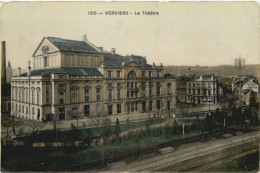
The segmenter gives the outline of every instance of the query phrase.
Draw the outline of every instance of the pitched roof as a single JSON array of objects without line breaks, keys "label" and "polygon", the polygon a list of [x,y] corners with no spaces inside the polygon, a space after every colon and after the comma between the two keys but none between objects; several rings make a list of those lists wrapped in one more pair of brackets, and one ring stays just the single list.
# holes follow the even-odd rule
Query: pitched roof
[{"label": "pitched roof", "polygon": [[134,61],[140,65],[141,66],[145,68],[152,68],[152,65],[148,64],[147,63],[145,58],[140,56],[133,55],[129,56],[124,56],[116,54],[107,53],[103,53],[104,59],[104,63],[107,68],[122,68],[123,66],[123,62],[128,63],[132,61]]},{"label": "pitched roof", "polygon": [[130,58],[128,57],[123,56],[116,54],[107,53],[103,53],[104,59],[104,63],[106,67],[117,68],[122,68],[122,63],[125,62],[129,62],[130,60]]},{"label": "pitched roof", "polygon": [[[102,76],[102,75],[98,69],[94,68],[77,68],[70,67],[66,68],[62,68],[48,69],[44,69],[31,71],[31,76],[49,76],[53,73],[62,73],[69,74],[71,76]],[[25,73],[20,76],[27,76],[27,73]]]},{"label": "pitched roof", "polygon": [[97,47],[96,47],[92,44],[88,42],[82,41],[70,40],[58,38],[52,37],[46,37],[49,41],[55,45],[60,51],[67,52],[92,52],[96,53],[99,52]]}]

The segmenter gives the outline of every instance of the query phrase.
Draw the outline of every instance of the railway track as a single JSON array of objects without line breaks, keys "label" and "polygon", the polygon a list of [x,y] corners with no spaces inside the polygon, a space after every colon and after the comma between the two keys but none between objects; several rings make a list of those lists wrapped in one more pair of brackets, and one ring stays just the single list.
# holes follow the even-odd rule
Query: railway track
[{"label": "railway track", "polygon": [[195,169],[212,163],[215,162],[232,157],[233,156],[239,154],[256,149],[259,147],[259,142],[257,141],[249,143],[247,143],[243,144],[239,146],[236,146],[232,148],[221,151],[215,152],[211,154],[194,159],[192,159],[178,165],[174,165],[173,167],[169,167],[164,169],[159,170],[157,170],[161,172],[164,171],[183,172],[191,171]]},{"label": "railway track", "polygon": [[[189,148],[182,150],[173,151],[162,155],[155,155],[154,157],[136,162],[129,163],[123,167],[118,167],[114,169],[110,169],[109,171],[114,171],[121,172],[119,171],[138,172],[142,171],[147,172],[166,171],[168,170],[181,171],[181,172],[185,171],[184,168],[188,170],[189,165],[196,167],[196,164],[191,164],[195,158],[196,163],[203,164],[202,160],[209,161],[212,156],[212,153],[215,153],[214,157],[220,156],[215,159],[220,159],[224,157],[228,157],[234,153],[238,153],[239,151],[244,152],[244,149],[247,150],[246,146],[248,147],[252,146],[253,148],[257,148],[259,144],[259,132],[255,132],[251,133],[232,137],[225,139],[217,140],[201,144],[201,143]],[[198,158],[201,161],[197,161]],[[223,153],[226,154],[228,155],[223,155]],[[226,153],[230,153],[229,155]]]}]

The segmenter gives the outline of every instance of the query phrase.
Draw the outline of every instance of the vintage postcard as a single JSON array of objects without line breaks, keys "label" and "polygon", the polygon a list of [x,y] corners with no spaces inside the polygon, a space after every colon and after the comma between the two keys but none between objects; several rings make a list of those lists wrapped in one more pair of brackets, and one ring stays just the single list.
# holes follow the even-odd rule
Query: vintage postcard
[{"label": "vintage postcard", "polygon": [[83,2],[2,2],[0,10],[1,70],[1,172],[77,172],[204,172],[259,172],[259,125],[260,33],[259,27],[260,21],[259,4],[254,2]]}]

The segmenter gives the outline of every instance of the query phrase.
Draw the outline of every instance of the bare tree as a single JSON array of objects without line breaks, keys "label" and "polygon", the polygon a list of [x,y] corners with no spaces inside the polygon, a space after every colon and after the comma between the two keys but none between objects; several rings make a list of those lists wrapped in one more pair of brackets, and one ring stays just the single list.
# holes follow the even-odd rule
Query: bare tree
[{"label": "bare tree", "polygon": [[45,125],[46,124],[40,121],[33,120],[29,120],[26,122],[26,126],[27,125],[31,128],[32,132],[32,134],[35,134],[41,130]]},{"label": "bare tree", "polygon": [[91,115],[90,117],[92,121],[93,124],[97,126],[101,125],[100,124],[100,118],[104,116],[104,104],[102,104],[98,103],[96,106],[96,115]]},{"label": "bare tree", "polygon": [[9,115],[2,115],[1,122],[2,128],[5,132],[5,136],[6,144],[7,144],[8,139],[12,133],[15,134],[15,127],[19,126],[21,124],[17,121],[15,121],[13,116]]}]

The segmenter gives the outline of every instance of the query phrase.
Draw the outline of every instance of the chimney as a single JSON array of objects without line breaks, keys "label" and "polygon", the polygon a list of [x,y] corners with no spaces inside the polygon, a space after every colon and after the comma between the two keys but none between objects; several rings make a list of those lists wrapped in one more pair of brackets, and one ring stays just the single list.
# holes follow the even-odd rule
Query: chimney
[{"label": "chimney", "polygon": [[116,51],[116,49],[115,48],[111,48],[111,54],[114,55],[115,55]]},{"label": "chimney", "polygon": [[18,77],[22,76],[21,75],[21,68],[19,66],[18,71]]},{"label": "chimney", "polygon": [[86,42],[87,42],[87,34],[84,34],[83,37],[83,41]]},{"label": "chimney", "polygon": [[5,41],[2,41],[2,55],[1,59],[2,57],[1,62],[1,85],[5,85],[6,83],[6,50]]},{"label": "chimney", "polygon": [[31,74],[31,73],[30,60],[29,62],[28,60],[28,71],[27,76],[30,76]]}]

